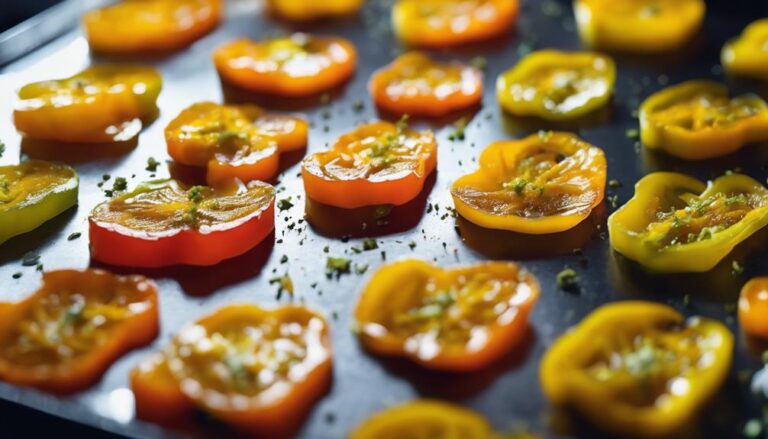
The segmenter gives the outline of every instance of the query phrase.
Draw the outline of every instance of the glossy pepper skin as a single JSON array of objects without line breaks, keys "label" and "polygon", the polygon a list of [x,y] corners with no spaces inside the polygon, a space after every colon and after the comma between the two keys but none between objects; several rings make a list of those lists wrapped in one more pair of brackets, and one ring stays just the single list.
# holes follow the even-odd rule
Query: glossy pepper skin
[{"label": "glossy pepper skin", "polygon": [[311,407],[329,387],[332,373],[332,354],[327,323],[323,317],[302,306],[288,306],[267,310],[251,305],[229,305],[182,329],[163,350],[142,362],[132,371],[130,379],[138,416],[154,422],[169,423],[195,409],[200,409],[236,428],[261,437],[284,437],[285,430],[298,425]]},{"label": "glossy pepper skin", "polygon": [[16,129],[30,139],[75,143],[106,143],[132,140],[141,130],[143,121],[151,119],[157,112],[156,102],[162,86],[161,76],[153,68],[134,66],[102,65],[89,68],[69,78],[32,83],[24,86],[19,91],[13,115]]},{"label": "glossy pepper skin", "polygon": [[727,88],[723,85],[715,82],[702,80],[685,82],[665,89],[650,96],[641,105],[639,115],[642,142],[648,149],[659,149],[671,155],[690,160],[708,159],[732,153],[749,143],[768,140],[768,106],[762,98],[751,94],[730,98]]},{"label": "glossy pepper skin", "polygon": [[724,46],[721,53],[721,63],[729,74],[737,76],[750,77],[762,80],[768,80],[768,17],[756,21],[747,26],[740,36],[729,41]]},{"label": "glossy pepper skin", "polygon": [[188,188],[173,180],[157,180],[145,183],[128,192],[120,194],[94,208],[89,217],[89,229],[92,258],[111,265],[138,267],[164,267],[178,264],[208,266],[246,253],[267,238],[274,229],[274,187],[259,181],[216,188],[197,186]]},{"label": "glossy pepper skin", "polygon": [[235,179],[245,182],[256,180],[272,180],[279,171],[279,153],[305,148],[307,142],[308,124],[304,119],[285,115],[268,114],[260,108],[252,105],[235,106],[221,105],[210,102],[202,102],[194,104],[181,112],[165,129],[165,136],[169,154],[176,162],[186,165],[207,167],[207,184],[212,185],[219,185]]},{"label": "glossy pepper skin", "polygon": [[416,400],[383,410],[368,418],[349,434],[348,439],[380,439],[387,438],[410,439],[420,438],[441,439],[453,438],[470,439],[490,439],[494,436],[489,422],[481,415],[457,405],[444,402],[428,400]]},{"label": "glossy pepper skin", "polygon": [[738,303],[738,312],[739,322],[743,332],[751,336],[764,339],[768,339],[768,277],[758,277],[751,280],[745,284],[741,291]]},{"label": "glossy pepper skin", "polygon": [[638,53],[653,53],[671,51],[679,48],[687,42],[700,30],[706,8],[704,0],[640,0],[626,1],[604,0],[574,0],[574,10],[579,34],[583,43],[593,49]]},{"label": "glossy pepper skin", "polygon": [[502,109],[515,116],[531,116],[549,120],[566,120],[586,115],[604,106],[609,102],[613,92],[616,76],[616,69],[613,60],[609,56],[588,52],[578,52],[570,53],[551,50],[542,50],[531,53],[521,60],[515,67],[500,75],[497,81],[497,97]]},{"label": "glossy pepper skin", "polygon": [[326,0],[322,1],[310,0],[267,0],[266,4],[271,12],[280,17],[289,20],[302,22],[350,15],[358,12],[366,0]]},{"label": "glossy pepper skin", "polygon": [[124,0],[119,3],[85,13],[82,20],[86,35],[91,49],[98,52],[113,53],[139,53],[177,50],[189,45],[215,28],[219,23],[223,14],[223,0]]},{"label": "glossy pepper skin", "polygon": [[78,176],[74,169],[66,165],[42,161],[32,160],[17,165],[5,166],[0,167],[0,244],[13,237],[32,230],[77,204],[79,181]]},{"label": "glossy pepper skin", "polygon": [[392,22],[395,33],[403,42],[411,46],[435,48],[465,44],[491,39],[510,31],[517,19],[519,6],[518,0],[397,0],[392,9]]},{"label": "glossy pepper skin", "polygon": [[572,407],[596,425],[614,434],[648,438],[678,437],[680,431],[714,395],[724,382],[732,361],[733,336],[727,327],[714,320],[697,317],[686,319],[671,307],[650,302],[630,301],[605,305],[594,311],[571,331],[557,339],[544,356],[540,368],[540,380],[545,396],[556,405]]},{"label": "glossy pepper skin", "polygon": [[158,332],[157,287],[153,282],[141,276],[117,276],[102,270],[62,270],[43,273],[43,285],[34,294],[18,303],[0,303],[0,380],[18,385],[34,387],[58,394],[67,394],[83,390],[97,382],[112,363],[126,352],[149,343],[155,338]]},{"label": "glossy pepper skin", "polygon": [[463,372],[479,370],[506,354],[522,341],[526,333],[529,314],[538,298],[540,290],[538,282],[530,273],[513,263],[489,262],[454,268],[444,269],[414,258],[385,265],[374,274],[363,291],[355,309],[355,326],[361,341],[366,348],[377,354],[405,357],[429,369]]},{"label": "glossy pepper skin", "polygon": [[397,124],[381,121],[362,125],[339,138],[330,150],[313,154],[305,158],[302,163],[302,176],[306,194],[315,201],[329,205],[348,209],[376,205],[402,205],[413,199],[422,191],[426,178],[435,170],[437,159],[437,144],[432,131],[418,132],[408,129],[403,121]]},{"label": "glossy pepper skin", "polygon": [[254,92],[287,97],[299,97],[315,95],[331,90],[347,81],[356,71],[357,56],[354,44],[342,38],[312,36],[308,34],[297,33],[290,36],[257,42],[245,39],[239,39],[223,45],[216,50],[213,57],[217,69],[222,79],[241,88]]},{"label": "glossy pepper skin", "polygon": [[443,116],[452,112],[470,108],[479,104],[483,93],[482,72],[476,68],[455,63],[441,63],[434,61],[422,52],[409,52],[400,56],[389,65],[375,72],[369,83],[369,91],[377,106],[394,114],[403,115],[435,117]]},{"label": "glossy pepper skin", "polygon": [[723,176],[707,184],[683,174],[663,172],[648,174],[636,184],[634,197],[612,215],[608,221],[610,242],[614,250],[655,272],[704,272],[710,270],[729,254],[734,247],[768,224],[768,190],[761,184],[748,176],[736,174]]},{"label": "glossy pepper skin", "polygon": [[451,192],[458,214],[481,227],[530,234],[545,234],[561,232],[572,228],[588,217],[592,211],[604,198],[606,178],[606,160],[602,150],[583,141],[574,135],[560,132],[541,132],[521,140],[496,142],[487,147],[479,157],[479,170],[461,177],[452,184]]}]

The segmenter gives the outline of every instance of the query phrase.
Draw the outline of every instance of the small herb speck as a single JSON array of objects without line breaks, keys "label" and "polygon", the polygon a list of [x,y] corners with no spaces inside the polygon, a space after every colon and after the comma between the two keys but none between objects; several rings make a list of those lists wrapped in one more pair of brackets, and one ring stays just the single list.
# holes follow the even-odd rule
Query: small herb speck
[{"label": "small herb speck", "polygon": [[67,238],[68,241],[72,241],[77,239],[81,237],[83,235],[79,232],[72,232]]}]

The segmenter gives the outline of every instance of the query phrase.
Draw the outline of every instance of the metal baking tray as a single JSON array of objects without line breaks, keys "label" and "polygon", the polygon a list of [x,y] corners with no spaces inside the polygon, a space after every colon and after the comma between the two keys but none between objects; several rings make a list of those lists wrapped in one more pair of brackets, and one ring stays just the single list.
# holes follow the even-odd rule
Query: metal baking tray
[{"label": "metal baking tray", "polygon": [[[739,333],[733,307],[742,284],[751,276],[768,274],[768,233],[757,234],[709,274],[653,276],[612,252],[606,239],[605,217],[615,209],[609,202],[574,232],[537,238],[483,230],[451,215],[449,186],[456,177],[474,169],[479,152],[492,141],[519,137],[543,128],[570,129],[607,152],[610,179],[618,179],[623,187],[608,189],[621,205],[631,197],[634,183],[643,175],[656,170],[674,170],[709,179],[736,168],[764,182],[768,173],[768,146],[759,144],[722,159],[694,163],[644,153],[626,133],[639,125],[631,114],[644,97],[668,84],[695,78],[726,80],[719,64],[719,47],[752,20],[768,14],[762,2],[711,2],[703,32],[679,53],[657,56],[616,56],[619,72],[615,98],[602,117],[569,127],[540,126],[532,121],[511,120],[496,107],[494,78],[533,48],[580,49],[568,0],[523,0],[519,25],[509,36],[489,43],[435,52],[439,58],[468,61],[481,55],[487,58],[485,101],[468,126],[465,141],[450,141],[451,121],[416,121],[416,127],[434,129],[439,139],[439,169],[419,198],[382,216],[382,210],[364,209],[348,212],[305,203],[297,157],[285,157],[278,198],[291,197],[294,207],[278,214],[275,236],[245,255],[210,268],[173,268],[165,270],[116,270],[144,273],[159,283],[162,333],[153,345],[128,354],[114,364],[95,387],[66,399],[0,383],[0,399],[128,437],[238,437],[234,433],[204,417],[179,431],[135,420],[127,376],[140,357],[166,344],[180,326],[231,302],[250,302],[269,307],[293,300],[324,312],[331,321],[334,351],[334,377],[331,389],[308,416],[297,437],[305,439],[338,439],[371,414],[392,404],[420,397],[437,398],[460,403],[487,415],[497,429],[508,430],[521,425],[546,437],[601,437],[576,417],[552,409],[543,398],[538,382],[538,363],[552,340],[602,303],[635,298],[669,303],[685,313],[717,317]],[[50,11],[0,37],[0,53],[22,55],[0,69],[0,138],[8,144],[0,164],[16,163],[24,156],[70,161],[82,177],[79,206],[0,247],[0,300],[16,300],[37,288],[40,273],[20,263],[25,252],[37,251],[46,270],[90,267],[86,215],[106,197],[97,185],[105,174],[127,177],[131,184],[151,178],[145,164],[150,156],[162,161],[157,177],[170,175],[162,129],[180,110],[197,101],[245,101],[249,97],[222,87],[210,58],[215,46],[239,36],[258,37],[296,31],[341,35],[355,42],[361,59],[354,79],[327,99],[286,106],[276,101],[266,103],[305,113],[312,123],[308,152],[320,150],[356,124],[379,116],[367,97],[366,83],[371,73],[403,50],[389,30],[389,0],[370,0],[358,17],[299,26],[263,16],[258,0],[229,1],[226,22],[183,52],[137,60],[93,58],[75,19],[86,2],[70,1],[56,13]],[[469,374],[432,373],[404,361],[380,358],[364,353],[350,329],[350,313],[366,277],[382,263],[384,253],[387,261],[403,257],[420,257],[445,265],[470,263],[490,258],[519,260],[537,276],[544,290],[532,314],[528,339],[514,352],[485,371]],[[10,122],[15,91],[27,82],[71,75],[93,62],[144,62],[159,68],[164,78],[159,119],[145,129],[135,147],[118,151],[71,148],[43,148],[22,142]],[[759,352],[739,337],[734,364],[725,386],[705,412],[693,437],[739,437],[745,421],[761,413],[744,377],[761,366]],[[369,272],[328,279],[323,271],[327,255],[351,257],[355,264],[369,264]],[[554,276],[566,266],[575,267],[582,277],[582,291],[577,294],[559,291]],[[297,289],[293,298],[283,294],[279,301],[269,278],[289,272]],[[362,237],[377,237],[379,250],[354,254]],[[766,85],[728,81],[738,91],[768,92]],[[742,262],[746,272],[735,277],[730,271],[734,258]],[[79,240],[66,240],[73,231],[84,234]],[[36,51],[30,48],[53,37]]]}]

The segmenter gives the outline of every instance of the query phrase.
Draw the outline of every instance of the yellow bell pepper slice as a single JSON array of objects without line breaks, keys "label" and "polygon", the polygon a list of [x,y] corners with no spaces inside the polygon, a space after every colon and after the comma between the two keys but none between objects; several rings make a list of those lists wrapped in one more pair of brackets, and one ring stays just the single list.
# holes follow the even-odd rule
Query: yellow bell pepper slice
[{"label": "yellow bell pepper slice", "polygon": [[77,204],[79,180],[76,171],[67,165],[42,161],[32,160],[18,165],[4,166],[0,167],[0,244],[15,236],[35,229],[47,221],[58,215]]},{"label": "yellow bell pepper slice", "polygon": [[531,234],[545,234],[561,232],[571,229],[588,217],[594,208],[603,200],[606,180],[606,160],[602,150],[583,141],[573,134],[558,132],[541,132],[521,140],[496,142],[487,147],[479,157],[479,170],[455,180],[451,190],[456,209],[461,216],[482,227]]},{"label": "yellow bell pepper slice", "polygon": [[610,242],[614,250],[655,272],[708,272],[728,255],[734,247],[768,224],[768,190],[761,184],[748,176],[736,174],[723,176],[707,184],[688,176],[676,173],[658,172],[646,176],[637,183],[634,197],[608,219]]},{"label": "yellow bell pepper slice", "polygon": [[424,438],[439,439],[457,438],[466,439],[490,439],[494,437],[489,423],[484,417],[474,412],[456,405],[443,402],[427,400],[418,400],[387,409],[372,416],[364,422],[349,435],[347,439],[378,439],[387,438],[410,439]]},{"label": "yellow bell pepper slice", "polygon": [[594,311],[571,331],[557,339],[543,358],[540,369],[540,379],[545,396],[554,404],[573,408],[601,428],[615,434],[639,437],[673,437],[720,388],[731,366],[733,343],[733,336],[726,326],[714,320],[696,317],[686,319],[671,307],[650,302],[630,301],[605,305]]},{"label": "yellow bell pepper slice", "polygon": [[531,53],[524,58],[513,68],[500,75],[497,81],[497,98],[503,109],[515,116],[532,116],[550,120],[560,120],[576,118],[592,112],[608,103],[613,92],[616,76],[616,65],[610,57],[596,53],[586,52],[569,53],[552,50],[542,50]]},{"label": "yellow bell pepper slice", "polygon": [[583,43],[591,48],[638,53],[654,53],[674,50],[684,45],[700,29],[705,13],[706,8],[704,0],[574,0],[574,10],[579,34]]},{"label": "yellow bell pepper slice", "polygon": [[723,48],[721,54],[721,63],[726,69],[728,73],[738,76],[751,77],[764,80],[768,80],[768,18],[764,18],[756,21],[747,26],[740,36],[726,43]]},{"label": "yellow bell pepper slice", "polygon": [[718,157],[735,152],[746,144],[768,140],[768,106],[762,98],[751,94],[730,98],[726,87],[716,82],[701,80],[683,82],[665,89],[652,95],[641,104],[639,115],[642,142],[648,149],[661,149],[670,154],[684,159],[697,160]]},{"label": "yellow bell pepper slice", "polygon": [[294,21],[309,21],[340,16],[350,15],[355,13],[364,5],[364,0],[267,0],[266,3],[269,10],[279,17]]}]

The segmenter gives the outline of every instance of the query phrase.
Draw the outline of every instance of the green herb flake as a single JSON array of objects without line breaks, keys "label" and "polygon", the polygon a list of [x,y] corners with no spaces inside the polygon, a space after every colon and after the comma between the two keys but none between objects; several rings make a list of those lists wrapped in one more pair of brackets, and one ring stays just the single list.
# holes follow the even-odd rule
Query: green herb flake
[{"label": "green herb flake", "polygon": [[328,257],[326,264],[326,275],[329,279],[334,276],[338,277],[343,274],[347,274],[351,272],[351,260],[346,258],[334,257]]},{"label": "green herb flake", "polygon": [[158,167],[160,163],[153,157],[149,157],[147,161],[147,165],[145,169],[148,171],[152,172],[156,172]]},{"label": "green herb flake", "polygon": [[732,263],[731,271],[732,275],[737,276],[742,275],[744,271],[744,267],[739,261],[734,260]]},{"label": "green herb flake", "polygon": [[466,128],[469,122],[469,121],[466,117],[462,117],[456,121],[453,125],[453,132],[447,137],[451,141],[462,141],[466,139],[465,132]]},{"label": "green herb flake", "polygon": [[21,264],[23,265],[21,266],[36,266],[40,261],[40,255],[34,252],[28,252],[23,255]]},{"label": "green herb flake", "polygon": [[627,129],[626,132],[626,137],[630,139],[637,139],[640,137],[640,133],[638,129],[633,129]]},{"label": "green herb flake", "polygon": [[295,205],[291,202],[291,197],[287,197],[289,198],[285,198],[278,201],[277,206],[280,212],[290,209]]},{"label": "green herb flake", "polygon": [[294,293],[294,285],[290,276],[287,272],[285,275],[276,277],[269,279],[269,285],[278,284],[277,300],[280,300],[281,296],[284,291],[288,293],[292,298]]},{"label": "green herb flake", "polygon": [[365,239],[362,244],[363,244],[363,250],[366,251],[370,251],[378,248],[378,244],[376,240],[374,239]]},{"label": "green herb flake", "polygon": [[67,238],[68,241],[72,241],[77,239],[81,237],[83,235],[79,232],[72,232]]},{"label": "green herb flake", "polygon": [[578,275],[575,270],[569,267],[567,267],[559,272],[556,277],[557,284],[560,289],[564,291],[578,291],[580,279]]},{"label": "green herb flake", "polygon": [[113,192],[121,192],[127,189],[127,180],[123,177],[116,177],[114,181],[112,189]]},{"label": "green herb flake", "polygon": [[206,188],[203,186],[192,186],[187,192],[187,196],[188,200],[196,204],[202,201],[203,197],[203,190]]}]

